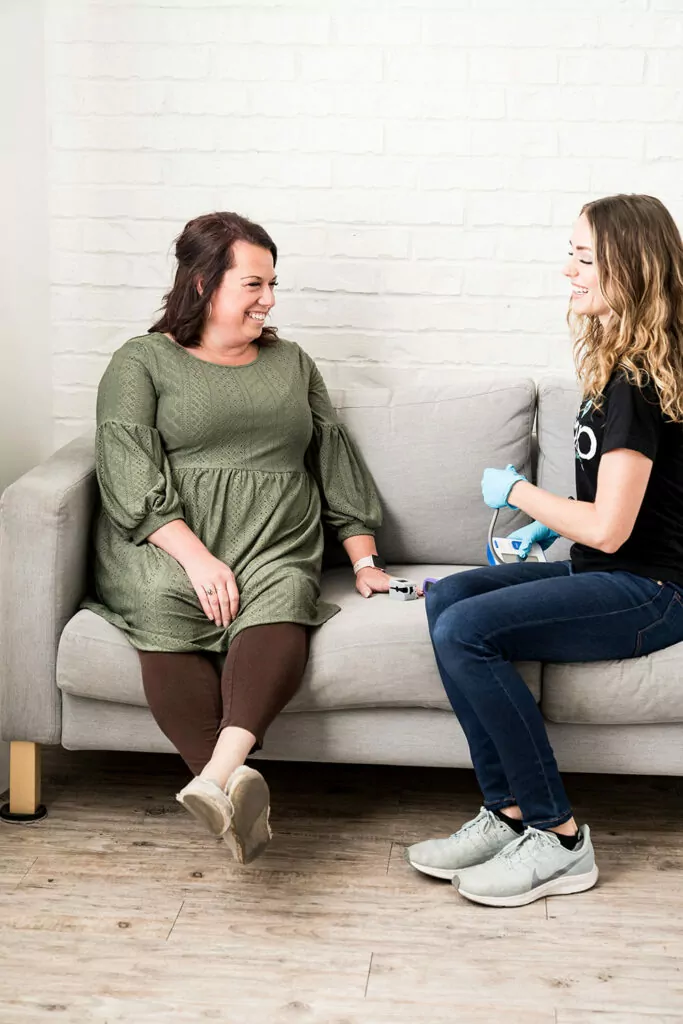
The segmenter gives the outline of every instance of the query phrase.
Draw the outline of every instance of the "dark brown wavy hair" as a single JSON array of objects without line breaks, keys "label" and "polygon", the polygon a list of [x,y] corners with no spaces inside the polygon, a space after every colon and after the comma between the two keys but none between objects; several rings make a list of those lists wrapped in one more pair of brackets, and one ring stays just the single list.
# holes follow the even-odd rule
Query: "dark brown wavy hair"
[{"label": "dark brown wavy hair", "polygon": [[586,215],[592,230],[594,257],[601,291],[612,313],[604,328],[597,316],[577,316],[570,311],[569,322],[573,332],[575,359],[586,397],[591,397],[599,408],[608,382],[617,370],[624,372],[630,381],[640,387],[651,384],[656,390],[664,416],[673,422],[683,422],[683,244],[679,230],[670,213],[658,199],[645,195],[621,194],[586,203],[581,212]]},{"label": "dark brown wavy hair", "polygon": [[[277,247],[263,227],[233,212],[216,212],[200,216],[189,221],[174,243],[177,267],[172,287],[164,297],[162,315],[149,329],[148,333],[168,333],[181,345],[188,348],[199,346],[203,329],[207,320],[212,296],[221,283],[225,272],[234,266],[233,247],[237,241],[244,241],[268,250],[272,256],[274,266],[277,261]],[[254,343],[262,347],[273,344],[278,340],[277,329],[268,325]]]}]

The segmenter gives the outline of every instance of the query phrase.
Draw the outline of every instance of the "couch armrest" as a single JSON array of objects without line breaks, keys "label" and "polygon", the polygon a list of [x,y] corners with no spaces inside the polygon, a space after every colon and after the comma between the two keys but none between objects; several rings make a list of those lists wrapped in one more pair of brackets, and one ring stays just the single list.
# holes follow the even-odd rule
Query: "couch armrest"
[{"label": "couch armrest", "polygon": [[80,436],[8,487],[0,500],[0,679],[3,735],[8,739],[53,744],[61,741],[61,697],[56,684],[56,658],[59,639],[64,626],[77,609],[86,589],[88,549],[92,516],[97,494],[93,435]]}]

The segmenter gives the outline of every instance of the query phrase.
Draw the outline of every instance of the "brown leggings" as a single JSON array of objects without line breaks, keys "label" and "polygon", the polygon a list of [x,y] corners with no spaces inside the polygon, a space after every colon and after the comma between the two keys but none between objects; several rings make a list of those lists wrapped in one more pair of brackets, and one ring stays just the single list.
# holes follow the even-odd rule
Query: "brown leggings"
[{"label": "brown leggings", "polygon": [[308,630],[304,625],[285,622],[245,628],[233,639],[221,673],[211,654],[139,651],[145,695],[156,722],[194,773],[198,774],[209,760],[220,731],[227,726],[238,726],[254,734],[259,748],[266,729],[299,688],[308,658]]}]

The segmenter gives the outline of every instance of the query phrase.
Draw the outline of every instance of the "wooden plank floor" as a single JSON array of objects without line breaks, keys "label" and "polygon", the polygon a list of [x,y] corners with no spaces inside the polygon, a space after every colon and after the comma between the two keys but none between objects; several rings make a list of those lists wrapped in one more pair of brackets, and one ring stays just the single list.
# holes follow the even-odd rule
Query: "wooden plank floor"
[{"label": "wooden plank floor", "polygon": [[50,817],[32,826],[0,825],[0,1023],[55,1021],[61,1024],[189,1024],[206,1021],[252,1024],[487,1024],[683,1024],[683,779],[571,775],[567,780],[579,819],[591,823],[601,871],[600,886],[588,893],[545,900],[515,911],[478,907],[458,897],[451,886],[413,873],[402,859],[405,844],[447,832],[478,811],[478,793],[471,772],[342,765],[262,764],[272,790],[275,840],[265,857],[245,869],[228,860],[223,843],[205,835],[172,798],[186,777],[178,758],[150,755],[47,753],[44,792]]}]

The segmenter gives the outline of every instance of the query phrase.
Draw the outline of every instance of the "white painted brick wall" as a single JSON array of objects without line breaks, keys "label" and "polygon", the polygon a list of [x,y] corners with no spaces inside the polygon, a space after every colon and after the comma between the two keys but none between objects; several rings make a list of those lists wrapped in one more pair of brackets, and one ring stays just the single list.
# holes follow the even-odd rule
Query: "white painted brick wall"
[{"label": "white painted brick wall", "polygon": [[187,218],[215,209],[235,209],[265,224],[280,246],[280,299],[275,318],[283,335],[300,341],[333,376],[336,364],[449,364],[537,373],[571,365],[565,322],[566,288],[560,275],[570,226],[584,200],[615,191],[644,191],[659,196],[683,223],[683,0],[458,0],[335,0],[243,0],[89,0],[48,0],[46,27],[50,157],[52,315],[55,445],[91,423],[97,383],[113,348],[150,324],[172,273],[171,242]]}]

